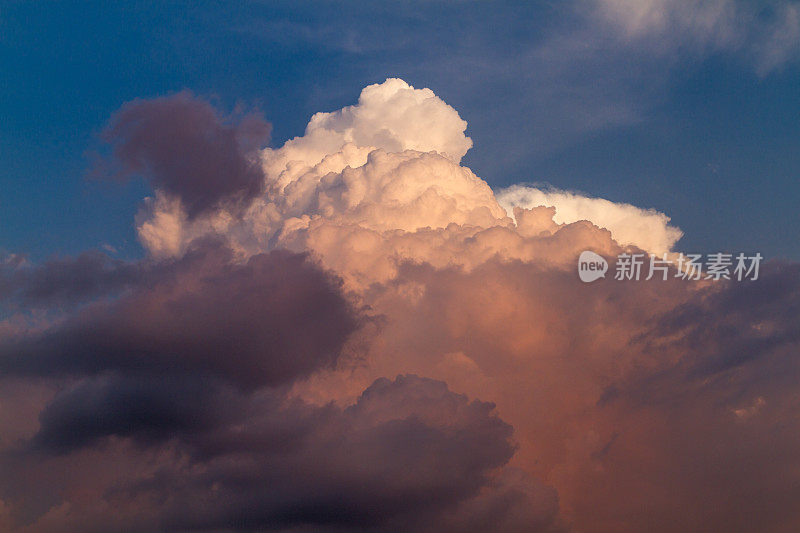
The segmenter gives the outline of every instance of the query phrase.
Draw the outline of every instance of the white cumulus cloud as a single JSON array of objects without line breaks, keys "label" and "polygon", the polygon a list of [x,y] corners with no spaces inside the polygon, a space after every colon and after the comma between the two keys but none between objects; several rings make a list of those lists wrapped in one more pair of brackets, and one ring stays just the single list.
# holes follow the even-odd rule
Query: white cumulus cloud
[{"label": "white cumulus cloud", "polygon": [[551,190],[547,191],[524,185],[515,185],[497,192],[498,200],[511,214],[513,207],[533,208],[539,206],[555,207],[554,222],[561,224],[587,220],[611,231],[613,238],[623,246],[632,245],[653,253],[664,253],[670,251],[683,234],[679,228],[669,225],[670,217],[653,209],[644,209],[625,203],[615,203],[605,199],[588,197],[565,191]]},{"label": "white cumulus cloud", "polygon": [[[233,212],[223,205],[214,211],[193,218],[185,215],[181,202],[173,201],[165,191],[159,191],[139,215],[139,237],[153,255],[161,257],[180,255],[192,240],[207,235],[223,236],[243,257],[279,247],[312,252],[347,280],[368,283],[393,277],[397,260],[409,259],[444,266],[452,263],[471,268],[494,256],[525,260],[537,259],[556,264],[570,262],[574,246],[609,247],[605,240],[573,228],[562,231],[569,224],[585,220],[608,230],[615,241],[655,252],[669,251],[681,234],[663,213],[565,193],[547,193],[523,187],[506,188],[497,196],[487,183],[459,162],[473,142],[465,135],[466,121],[429,89],[416,89],[398,78],[364,88],[357,105],[312,117],[303,136],[289,140],[281,148],[264,150],[261,154],[265,178],[265,193],[255,198],[242,212]],[[550,236],[569,245],[532,241]],[[546,209],[530,211],[541,205],[555,207],[555,212]],[[512,206],[527,208],[512,216]]]}]

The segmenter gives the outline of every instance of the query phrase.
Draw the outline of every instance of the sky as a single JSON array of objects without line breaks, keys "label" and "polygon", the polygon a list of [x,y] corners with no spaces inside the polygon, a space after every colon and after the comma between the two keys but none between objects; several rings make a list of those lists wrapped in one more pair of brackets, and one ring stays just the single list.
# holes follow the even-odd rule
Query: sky
[{"label": "sky", "polygon": [[377,3],[367,6],[357,2],[134,3],[4,2],[0,11],[0,65],[4,73],[0,101],[0,204],[0,247],[41,258],[110,244],[126,258],[143,254],[130,221],[147,189],[135,180],[124,186],[103,186],[87,178],[99,134],[111,114],[127,101],[189,90],[215,100],[228,112],[238,105],[259,108],[273,125],[272,146],[301,134],[311,114],[350,105],[362,87],[394,76],[433,90],[461,113],[476,144],[463,162],[494,187],[529,182],[660,210],[685,232],[680,248],[687,251],[759,251],[770,257],[798,258],[796,198],[800,168],[797,39],[793,8],[783,2],[711,2],[698,16],[679,3],[652,0],[627,10],[622,2],[441,2]]},{"label": "sky", "polygon": [[800,67],[800,3],[793,0],[577,0],[569,2],[269,3],[130,3],[8,2],[0,4],[0,328],[0,530],[16,532],[189,531],[546,533],[714,531],[776,533],[800,531],[800,259],[797,244],[797,78]]}]

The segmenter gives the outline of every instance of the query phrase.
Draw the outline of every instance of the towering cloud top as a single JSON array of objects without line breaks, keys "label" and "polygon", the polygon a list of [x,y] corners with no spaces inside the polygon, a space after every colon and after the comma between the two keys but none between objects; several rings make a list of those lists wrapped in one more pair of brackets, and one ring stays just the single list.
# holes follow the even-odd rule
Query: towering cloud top
[{"label": "towering cloud top", "polygon": [[[281,148],[261,150],[263,193],[253,197],[242,212],[238,204],[220,203],[212,210],[197,217],[181,193],[177,198],[170,181],[155,181],[157,197],[149,202],[140,217],[139,232],[141,240],[155,257],[182,255],[191,241],[203,236],[223,234],[237,252],[245,257],[279,247],[313,251],[322,255],[352,247],[382,255],[389,252],[377,245],[402,233],[414,233],[425,229],[442,230],[452,224],[461,229],[444,234],[445,241],[470,239],[476,231],[500,228],[525,232],[529,229],[517,228],[487,183],[459,162],[473,143],[465,134],[467,124],[456,111],[428,89],[416,89],[398,78],[365,87],[356,104],[336,111],[314,114],[303,135],[287,141]],[[663,213],[573,194],[548,194],[528,188],[506,190],[501,197],[505,206],[530,209],[542,206],[555,207],[555,222],[562,225],[586,220],[609,230],[619,243],[659,253],[671,250],[681,233]],[[425,238],[422,243],[403,245],[402,251],[389,254],[409,259],[430,261],[435,253],[453,258],[452,251]],[[528,257],[528,253],[496,241],[481,247],[477,260],[493,253],[518,258]],[[468,254],[455,254],[453,261],[466,265],[474,263]],[[554,231],[558,225],[545,224],[540,231]],[[378,271],[372,265],[370,277]]]},{"label": "towering cloud top", "polygon": [[439,98],[429,88],[417,89],[400,79],[391,78],[380,84],[373,84],[363,89],[357,104],[332,112],[319,112],[312,117],[306,129],[305,135],[289,141],[283,148],[288,160],[301,160],[309,164],[316,164],[326,155],[338,153],[347,142],[359,147],[379,148],[389,152],[400,152],[408,149],[424,152],[436,151],[457,163],[472,146],[472,140],[464,134],[467,124],[454,109]]}]

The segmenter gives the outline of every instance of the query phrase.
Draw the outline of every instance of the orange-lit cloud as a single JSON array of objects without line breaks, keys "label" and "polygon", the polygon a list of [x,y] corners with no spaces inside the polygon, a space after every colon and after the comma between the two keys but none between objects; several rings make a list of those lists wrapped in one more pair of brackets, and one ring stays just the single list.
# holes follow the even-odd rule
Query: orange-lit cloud
[{"label": "orange-lit cloud", "polygon": [[[612,281],[582,284],[575,271],[578,254],[590,249],[610,259],[625,250],[669,251],[681,234],[662,213],[570,195],[504,200],[460,161],[472,143],[457,112],[427,89],[415,89],[398,79],[365,88],[357,105],[312,117],[305,135],[256,154],[264,178],[257,195],[230,192],[194,212],[183,194],[160,184],[139,215],[136,227],[150,257],[133,265],[89,255],[54,266],[5,266],[0,289],[11,312],[0,335],[0,370],[37,393],[31,402],[6,393],[7,402],[38,412],[39,426],[18,425],[14,442],[4,441],[4,465],[11,472],[2,486],[0,516],[43,530],[133,524],[135,528],[352,529],[443,531],[755,531],[790,531],[800,526],[797,498],[800,433],[796,422],[800,296],[797,264],[769,264],[757,282]],[[118,464],[114,476],[89,466]]]}]

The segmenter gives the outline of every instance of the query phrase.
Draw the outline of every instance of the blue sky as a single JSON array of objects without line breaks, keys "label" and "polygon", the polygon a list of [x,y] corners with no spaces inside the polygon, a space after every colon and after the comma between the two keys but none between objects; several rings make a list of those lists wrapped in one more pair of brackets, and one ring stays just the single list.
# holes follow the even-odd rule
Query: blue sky
[{"label": "blue sky", "polygon": [[572,2],[466,2],[372,3],[152,3],[2,2],[0,15],[0,249],[39,258],[110,245],[123,257],[141,256],[132,220],[148,189],[141,181],[118,186],[86,180],[91,152],[103,149],[96,137],[111,114],[125,102],[189,89],[230,111],[237,105],[260,108],[273,126],[273,146],[301,133],[311,114],[353,104],[363,86],[397,76],[417,87],[428,87],[459,111],[475,144],[463,162],[495,188],[521,182],[540,183],[663,211],[686,233],[676,248],[686,251],[759,251],[768,257],[800,258],[798,200],[800,196],[800,71],[796,3],[711,1],[723,11],[683,10],[690,2],[644,0],[638,13],[618,9],[620,1]]}]

